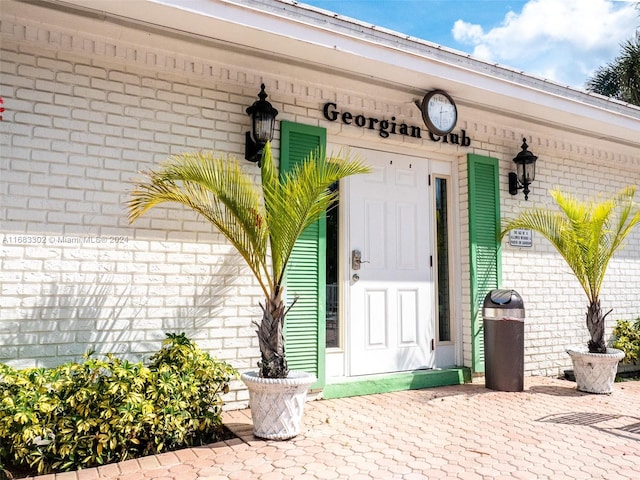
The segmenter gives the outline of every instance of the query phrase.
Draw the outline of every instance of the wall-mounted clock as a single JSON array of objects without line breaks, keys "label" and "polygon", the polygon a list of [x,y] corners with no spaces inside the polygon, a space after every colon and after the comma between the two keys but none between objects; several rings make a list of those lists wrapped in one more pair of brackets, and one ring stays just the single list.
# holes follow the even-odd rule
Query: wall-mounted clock
[{"label": "wall-mounted clock", "polygon": [[441,90],[435,90],[426,94],[421,105],[422,116],[425,123],[430,131],[435,134],[441,135],[445,135],[452,131],[456,124],[457,120],[457,109],[455,103],[449,94]]}]

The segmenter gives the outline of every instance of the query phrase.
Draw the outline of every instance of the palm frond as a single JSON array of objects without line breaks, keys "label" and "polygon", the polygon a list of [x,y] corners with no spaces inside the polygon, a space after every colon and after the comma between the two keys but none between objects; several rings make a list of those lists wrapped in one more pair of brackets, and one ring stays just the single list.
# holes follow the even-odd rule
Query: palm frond
[{"label": "palm frond", "polygon": [[582,202],[557,190],[550,192],[560,211],[556,212],[546,208],[528,209],[521,212],[518,217],[507,222],[499,236],[504,237],[511,229],[524,228],[538,232],[548,240],[565,260],[585,292],[591,304],[598,301],[608,264],[616,251],[622,247],[624,240],[635,226],[640,224],[640,209],[633,201],[636,188],[631,186],[624,189],[611,199]]},{"label": "palm frond", "polygon": [[325,156],[321,149],[310,153],[308,158],[296,166],[281,179],[275,174],[270,149],[266,149],[262,160],[263,170],[263,185],[266,213],[268,218],[274,278],[277,285],[281,284],[288,261],[296,241],[303,231],[318,220],[337,198],[337,194],[330,190],[331,185],[341,179],[351,175],[368,172],[369,168],[357,160],[344,160],[339,156],[324,161]]},{"label": "palm frond", "polygon": [[147,174],[147,181],[139,183],[134,190],[128,203],[130,223],[156,205],[166,202],[179,203],[190,208],[212,223],[230,242],[245,260],[268,296],[270,280],[266,261],[268,236],[264,208],[261,204],[259,194],[247,176],[243,174],[237,161],[214,156],[210,153],[197,152],[173,156],[156,171],[152,171]]},{"label": "palm frond", "polygon": [[598,68],[591,78],[587,80],[586,85],[587,90],[606,96],[615,98],[636,105],[640,105],[640,34],[636,34],[635,38],[628,40],[621,45],[622,50],[620,55],[606,65]]},{"label": "palm frond", "polygon": [[[306,228],[320,218],[337,197],[330,190],[331,185],[346,176],[369,172],[368,168],[358,161],[333,158],[326,162],[323,151],[316,151],[281,179],[273,162],[270,144],[266,143],[262,158],[262,195],[249,176],[243,174],[237,161],[216,157],[208,153],[187,153],[173,157],[163,164],[159,170],[148,173],[147,179],[136,186],[128,203],[131,223],[153,207],[164,202],[174,202],[187,206],[211,222],[231,243],[246,261],[262,288],[265,298],[262,320],[257,329],[262,360],[259,364],[261,375],[271,378],[287,377],[288,369],[284,353],[284,318],[287,311],[284,306],[282,285],[284,272],[297,239]],[[271,250],[271,266],[266,265],[269,246]]]}]

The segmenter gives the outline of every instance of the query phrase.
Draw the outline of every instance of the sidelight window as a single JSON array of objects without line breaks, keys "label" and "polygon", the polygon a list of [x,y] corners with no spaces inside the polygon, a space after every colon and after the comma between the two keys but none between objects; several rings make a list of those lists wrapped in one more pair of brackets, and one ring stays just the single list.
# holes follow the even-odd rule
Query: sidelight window
[{"label": "sidelight window", "polygon": [[[326,348],[335,348],[340,346],[339,309],[339,294],[338,283],[339,267],[338,258],[339,248],[338,241],[339,209],[337,203],[329,208],[326,214],[326,308]],[[338,185],[337,183],[333,186],[337,191]]]},{"label": "sidelight window", "polygon": [[447,179],[436,177],[435,181],[436,193],[436,229],[437,283],[438,323],[438,342],[448,342],[452,341],[451,322],[450,261],[449,246],[450,242],[449,233],[449,197]]}]

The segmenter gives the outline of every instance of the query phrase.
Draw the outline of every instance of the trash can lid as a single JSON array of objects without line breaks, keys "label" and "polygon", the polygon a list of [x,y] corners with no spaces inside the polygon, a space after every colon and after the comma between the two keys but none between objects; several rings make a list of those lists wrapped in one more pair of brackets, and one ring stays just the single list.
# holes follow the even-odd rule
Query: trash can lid
[{"label": "trash can lid", "polygon": [[483,306],[496,309],[524,309],[524,306],[522,298],[516,290],[508,289],[496,289],[491,291],[486,295]]}]

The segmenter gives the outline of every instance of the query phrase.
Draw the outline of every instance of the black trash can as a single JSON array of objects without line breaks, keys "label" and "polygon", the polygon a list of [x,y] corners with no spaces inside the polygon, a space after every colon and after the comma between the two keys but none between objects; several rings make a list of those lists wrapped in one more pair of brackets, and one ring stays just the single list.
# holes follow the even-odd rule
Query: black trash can
[{"label": "black trash can", "polygon": [[487,388],[500,391],[515,392],[524,390],[524,324],[525,312],[522,298],[515,290],[491,290],[485,297],[483,307],[484,342],[485,362],[485,383]]}]

